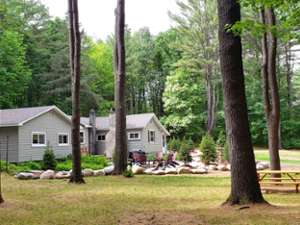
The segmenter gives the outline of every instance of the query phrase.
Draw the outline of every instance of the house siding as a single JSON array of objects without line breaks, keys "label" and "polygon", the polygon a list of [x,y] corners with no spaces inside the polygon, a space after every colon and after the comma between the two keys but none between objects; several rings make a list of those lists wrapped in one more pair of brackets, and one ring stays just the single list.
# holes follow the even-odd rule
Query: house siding
[{"label": "house siding", "polygon": [[[19,136],[18,140],[19,150],[19,162],[33,160],[42,160],[45,149],[45,147],[32,147],[32,132],[46,132],[46,143],[50,145],[52,148],[56,157],[61,158],[66,156],[71,153],[71,126],[70,122],[54,111],[50,111],[26,123],[21,127],[19,127]],[[69,133],[69,146],[58,146],[58,133]]]},{"label": "house siding", "polygon": [[[0,128],[0,152],[1,160],[3,160],[11,162],[17,162],[19,161],[18,154],[18,127],[7,127],[3,128]],[[8,138],[8,143],[7,140],[7,136]],[[7,146],[8,148],[8,153],[7,150]]]},{"label": "house siding", "polygon": [[104,141],[98,141],[98,135],[104,135],[106,136],[108,132],[109,131],[97,131],[96,134],[96,146],[97,154],[100,155],[105,155],[106,149],[106,140]]},{"label": "house siding", "polygon": [[[134,129],[132,130],[127,130],[127,140],[128,152],[136,151],[140,150],[145,151],[145,147],[144,142],[145,144],[143,137],[143,130],[141,129]],[[128,133],[130,133],[131,132],[139,132],[141,137],[141,139],[139,140],[128,140]]]},{"label": "house siding", "polygon": [[[163,142],[162,135],[166,135],[165,134],[159,127],[156,122],[152,119],[143,130],[143,140],[145,152],[149,153],[152,152],[159,152],[163,151]],[[148,131],[155,131],[155,141],[154,143],[150,143],[148,140]]]}]

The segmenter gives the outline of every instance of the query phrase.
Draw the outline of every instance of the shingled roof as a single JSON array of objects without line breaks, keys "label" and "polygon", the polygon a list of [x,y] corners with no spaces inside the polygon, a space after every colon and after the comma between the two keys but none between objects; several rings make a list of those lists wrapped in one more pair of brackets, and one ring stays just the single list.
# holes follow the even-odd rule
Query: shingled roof
[{"label": "shingled roof", "polygon": [[[154,113],[145,113],[141,114],[137,114],[127,115],[126,118],[126,125],[127,129],[142,129],[147,126],[147,125],[152,119],[160,126],[162,130],[168,134],[169,134],[167,130],[162,126],[157,118]],[[109,124],[109,116],[105,117],[96,117],[96,128],[100,130],[108,130],[110,129]],[[89,126],[89,118],[87,117],[81,117],[81,123],[85,125],[85,126]]]},{"label": "shingled roof", "polygon": [[41,107],[30,107],[26,108],[8,109],[0,110],[0,127],[18,126],[22,126],[25,123],[43,114],[52,110],[56,111],[64,117],[69,120],[69,118],[59,109],[55,106],[43,106]]}]

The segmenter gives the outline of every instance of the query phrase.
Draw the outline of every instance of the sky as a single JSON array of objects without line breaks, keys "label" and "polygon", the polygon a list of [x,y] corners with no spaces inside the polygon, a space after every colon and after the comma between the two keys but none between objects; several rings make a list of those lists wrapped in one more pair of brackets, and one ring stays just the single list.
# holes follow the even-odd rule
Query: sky
[{"label": "sky", "polygon": [[[172,23],[168,15],[168,11],[175,12],[177,11],[176,0],[126,0],[126,22],[133,31],[137,31],[138,29],[146,26],[149,27],[152,34],[157,34],[170,28]],[[116,6],[116,0],[79,0],[79,11],[80,23],[87,34],[95,39],[100,39],[105,40],[108,36],[114,32],[114,10]],[[51,16],[65,17],[67,10],[67,0],[41,0],[49,9]]]}]

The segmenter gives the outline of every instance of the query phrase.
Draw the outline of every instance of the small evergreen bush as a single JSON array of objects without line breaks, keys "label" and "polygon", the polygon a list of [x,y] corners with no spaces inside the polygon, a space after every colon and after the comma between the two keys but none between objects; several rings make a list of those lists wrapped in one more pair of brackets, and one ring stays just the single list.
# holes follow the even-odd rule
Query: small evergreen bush
[{"label": "small evergreen bush", "polygon": [[200,146],[200,149],[202,153],[202,159],[203,163],[208,164],[211,162],[215,161],[217,157],[217,155],[215,143],[213,139],[210,135],[206,134],[202,139]]},{"label": "small evergreen bush", "polygon": [[57,160],[56,162],[55,156],[53,150],[49,147],[47,147],[44,153],[43,157],[42,168],[45,170],[52,169],[50,170],[55,170],[57,165]]},{"label": "small evergreen bush", "polygon": [[179,159],[185,162],[186,163],[190,162],[192,161],[192,157],[190,155],[190,151],[191,151],[193,146],[190,145],[189,142],[184,139],[181,144],[181,146],[179,152]]},{"label": "small evergreen bush", "polygon": [[179,139],[172,138],[172,140],[171,138],[168,144],[168,149],[172,151],[179,151],[180,149],[181,143]]},{"label": "small evergreen bush", "polygon": [[218,146],[220,147],[224,147],[226,142],[226,136],[224,132],[222,131],[221,131],[218,136],[217,143]]}]

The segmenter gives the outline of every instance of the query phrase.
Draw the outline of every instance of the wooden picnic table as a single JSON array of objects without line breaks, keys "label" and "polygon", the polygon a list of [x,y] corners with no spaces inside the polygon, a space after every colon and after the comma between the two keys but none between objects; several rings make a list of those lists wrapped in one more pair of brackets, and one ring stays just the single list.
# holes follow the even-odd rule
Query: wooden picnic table
[{"label": "wooden picnic table", "polygon": [[[290,170],[265,170],[263,171],[258,171],[258,177],[262,190],[267,190],[265,191],[272,190],[290,190],[288,189],[284,189],[281,187],[290,186],[295,186],[295,190],[297,194],[299,192],[300,180],[300,171]],[[273,175],[281,175],[277,177]]]}]

